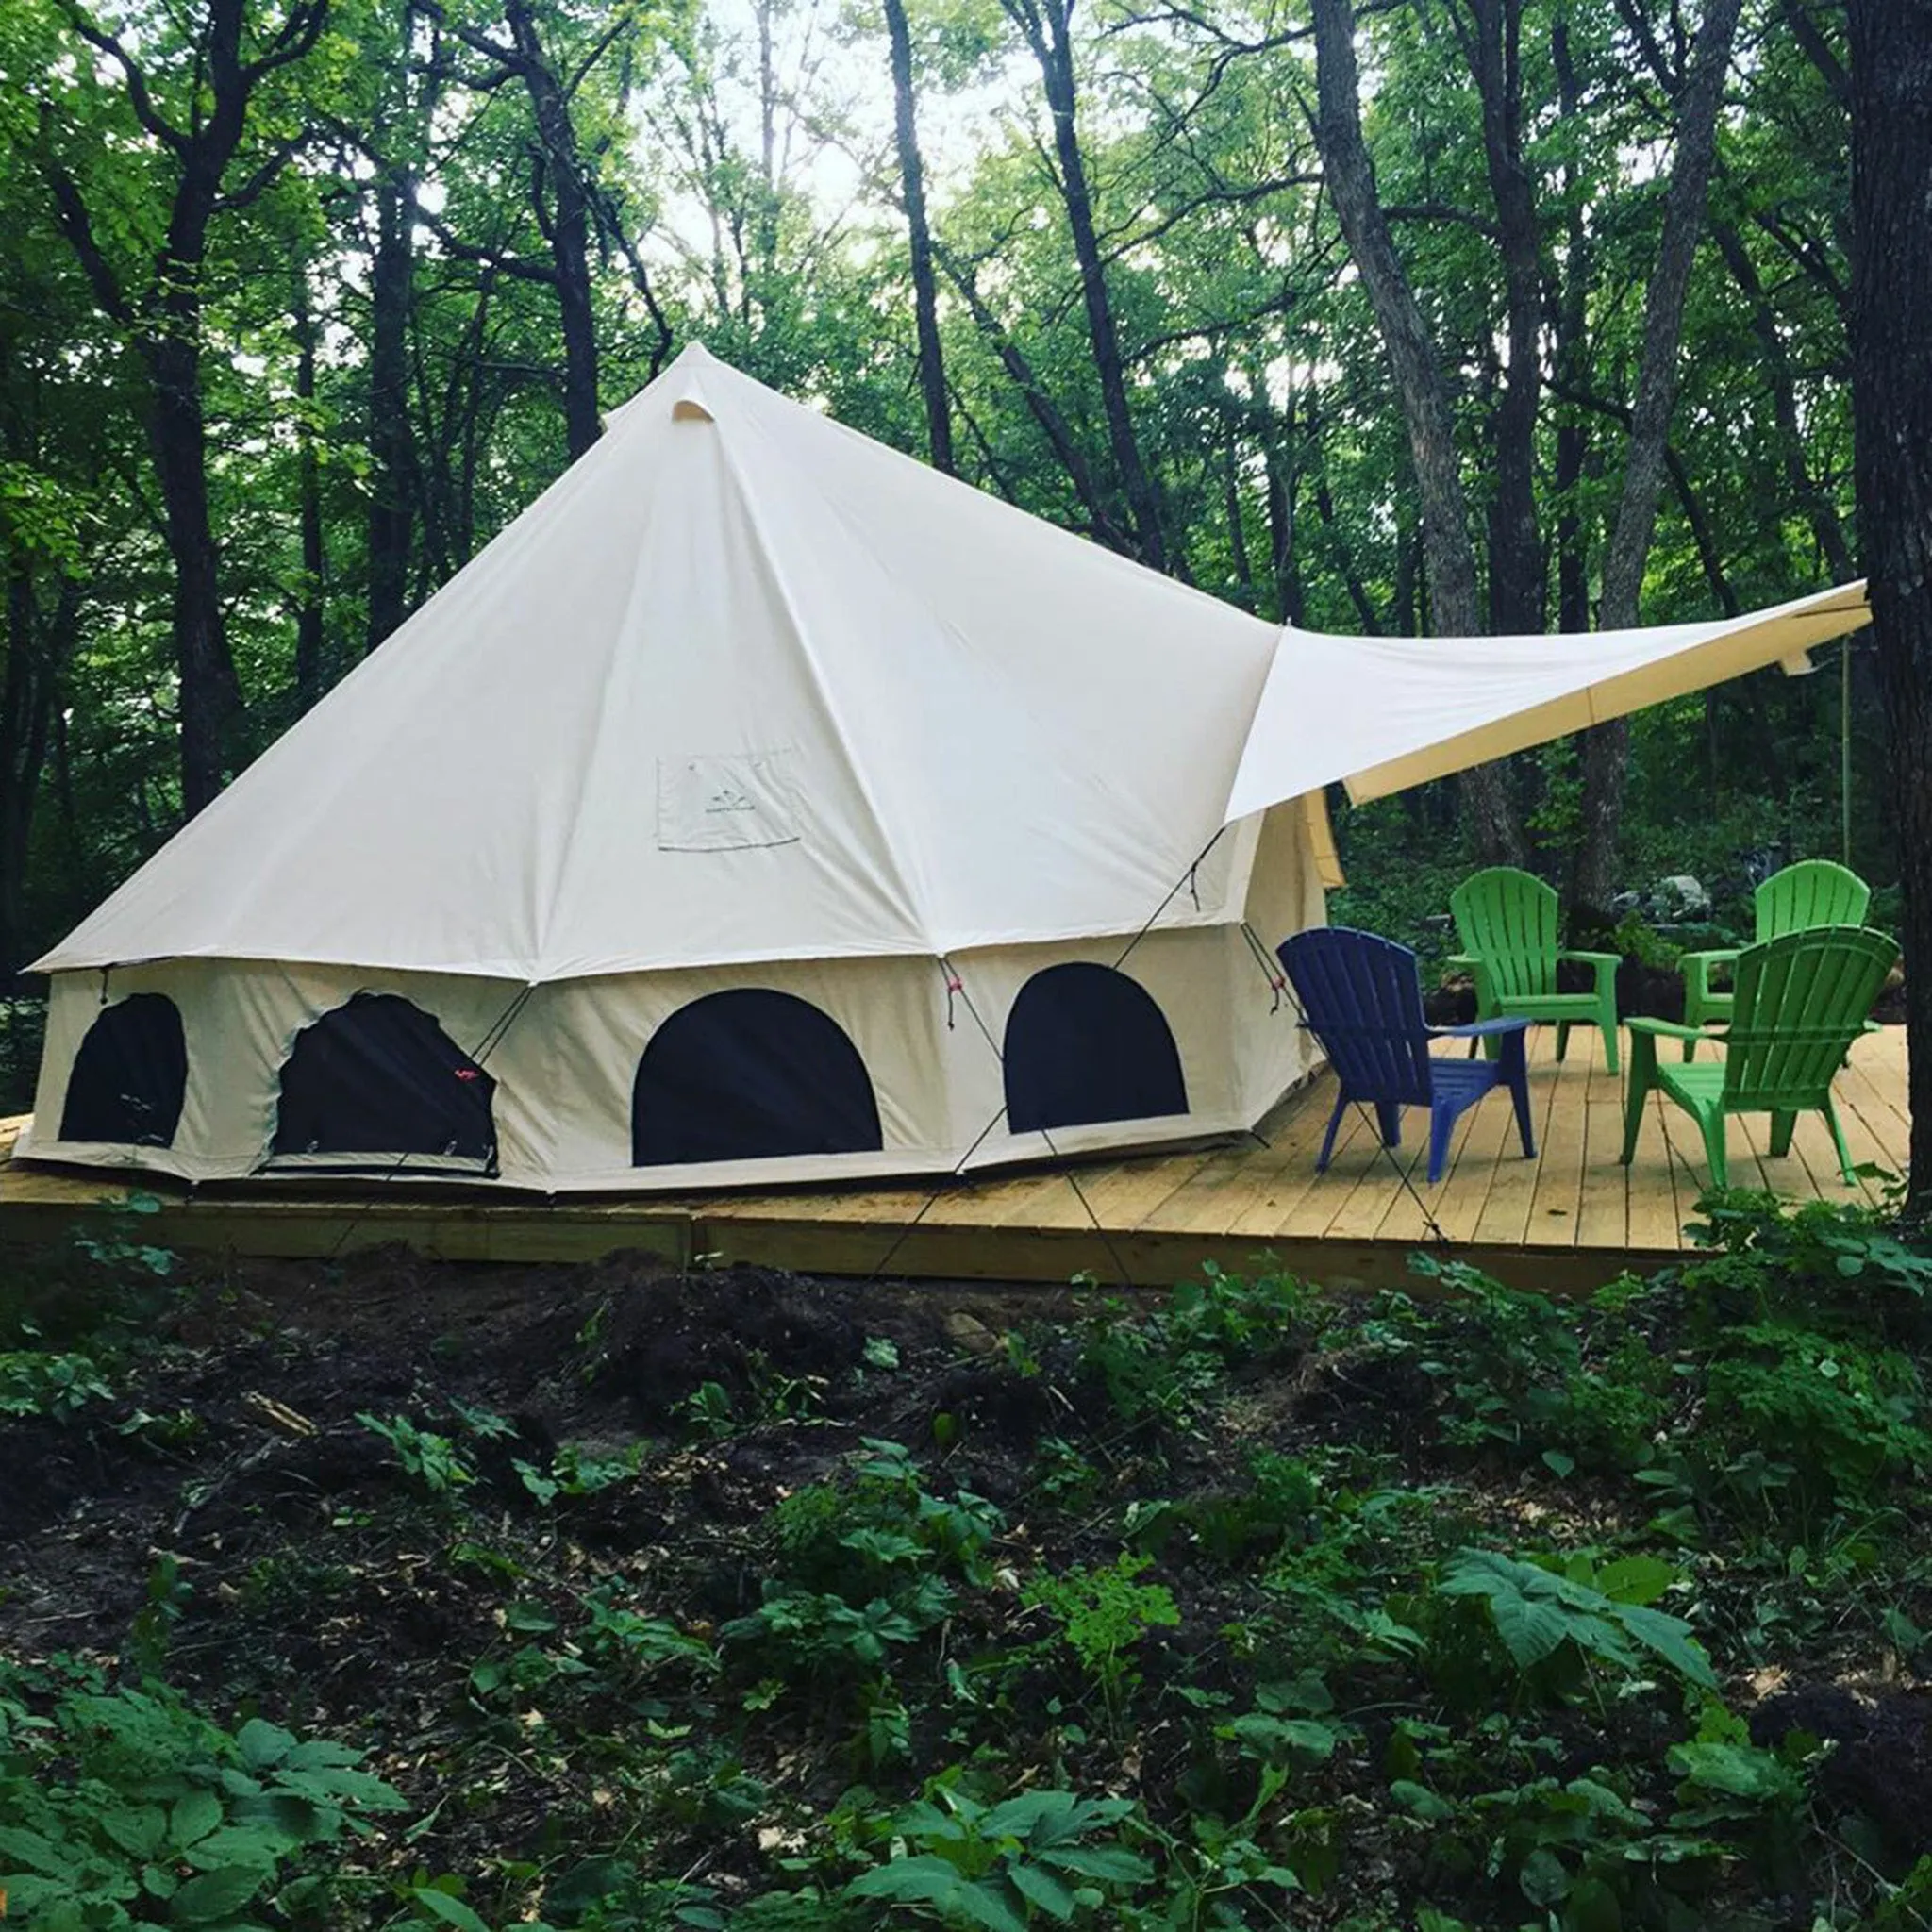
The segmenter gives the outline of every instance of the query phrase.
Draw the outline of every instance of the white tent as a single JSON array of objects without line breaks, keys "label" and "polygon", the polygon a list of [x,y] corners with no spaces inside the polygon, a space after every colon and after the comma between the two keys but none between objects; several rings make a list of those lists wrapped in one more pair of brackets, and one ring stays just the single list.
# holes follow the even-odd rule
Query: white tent
[{"label": "white tent", "polygon": [[1332,865],[1321,788],[1342,778],[1368,793],[1416,781],[1781,658],[1864,621],[1858,587],[1744,621],[1572,639],[1399,641],[1287,634],[1046,525],[774,395],[694,348],[611,419],[604,440],[39,966],[54,980],[29,1156],[213,1179],[348,1171],[565,1190],[678,1188],[929,1172],[1225,1132],[1253,1125],[1308,1065],[1266,949],[1321,919]]},{"label": "white tent", "polygon": [[1255,1122],[1306,1064],[1242,924],[1277,936],[1323,915],[1314,809],[1288,803],[1217,838],[1244,735],[1274,658],[1274,629],[783,400],[694,348],[609,420],[607,436],[358,670],[43,960],[53,1001],[29,1154],[217,1179],[319,1169],[458,1174],[549,1189],[670,1187],[924,1170],[1236,1129]]}]

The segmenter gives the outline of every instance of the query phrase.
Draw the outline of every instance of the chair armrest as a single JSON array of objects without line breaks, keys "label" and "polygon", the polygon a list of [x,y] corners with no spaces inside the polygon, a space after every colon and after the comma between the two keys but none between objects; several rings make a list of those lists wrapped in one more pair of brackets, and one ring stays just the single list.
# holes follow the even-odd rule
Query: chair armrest
[{"label": "chair armrest", "polygon": [[1680,1040],[1724,1044],[1724,1035],[1650,1017],[1633,1016],[1624,1023],[1630,1031]]},{"label": "chair armrest", "polygon": [[1433,1036],[1444,1038],[1482,1038],[1526,1030],[1532,1022],[1525,1018],[1499,1018],[1451,1026],[1433,1027],[1429,1029]]},{"label": "chair armrest", "polygon": [[1461,971],[1474,972],[1481,962],[1477,957],[1458,953],[1447,956],[1443,963],[1447,968]]},{"label": "chair armrest", "polygon": [[1566,950],[1559,951],[1557,957],[1559,960],[1585,964],[1592,967],[1593,990],[1600,994],[1603,991],[1607,972],[1613,976],[1616,970],[1622,963],[1622,956],[1615,953]]},{"label": "chair armrest", "polygon": [[1708,964],[1735,963],[1739,958],[1741,948],[1725,948],[1722,949],[1705,949],[1680,954],[1679,958],[1681,964],[1689,965],[1694,962]]}]

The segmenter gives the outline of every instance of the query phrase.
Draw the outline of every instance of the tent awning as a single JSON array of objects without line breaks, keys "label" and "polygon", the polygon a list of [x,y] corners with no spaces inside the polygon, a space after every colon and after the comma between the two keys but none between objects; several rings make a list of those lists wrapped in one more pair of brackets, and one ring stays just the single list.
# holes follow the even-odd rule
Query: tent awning
[{"label": "tent awning", "polygon": [[1340,780],[1359,802],[1474,766],[1774,663],[1796,675],[1809,669],[1808,649],[1863,626],[1871,617],[1862,580],[1744,616],[1707,623],[1574,635],[1422,639],[1347,637],[1284,629],[1239,765],[1226,809],[1227,822]]}]

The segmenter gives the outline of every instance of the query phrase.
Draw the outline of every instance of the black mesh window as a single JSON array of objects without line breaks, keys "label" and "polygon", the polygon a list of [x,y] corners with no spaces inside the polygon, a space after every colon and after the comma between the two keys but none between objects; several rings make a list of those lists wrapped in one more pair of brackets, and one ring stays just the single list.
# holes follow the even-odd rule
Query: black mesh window
[{"label": "black mesh window", "polygon": [[883,1134],[872,1084],[858,1050],[835,1020],[802,999],[769,990],[738,990],[706,996],[680,1009],[658,1029],[640,1061],[633,1094],[633,1162],[640,1167],[878,1150]]},{"label": "black mesh window", "polygon": [[1181,1064],[1171,1031],[1158,1005],[1141,986],[1122,973],[1091,963],[1068,963],[1042,970],[1023,987],[1008,1021],[1004,1050],[1005,1086],[1008,1124],[1013,1132],[1187,1113],[1188,1104]]},{"label": "black mesh window", "polygon": [[272,1152],[278,1156],[326,1154],[387,1159],[412,1154],[467,1160],[493,1169],[497,1150],[491,1108],[495,1082],[447,1037],[433,1018],[398,995],[359,993],[300,1033],[282,1071],[278,1117]]},{"label": "black mesh window", "polygon": [[173,1000],[159,993],[140,993],[103,1009],[85,1036],[70,1073],[59,1129],[60,1141],[166,1147],[172,1143],[182,1110],[187,1073],[187,1058],[182,1022]]}]

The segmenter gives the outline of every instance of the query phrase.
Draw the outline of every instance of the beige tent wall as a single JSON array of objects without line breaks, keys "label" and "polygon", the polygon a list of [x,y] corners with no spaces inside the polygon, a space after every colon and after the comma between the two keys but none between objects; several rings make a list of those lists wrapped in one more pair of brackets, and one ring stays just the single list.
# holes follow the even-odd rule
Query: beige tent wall
[{"label": "beige tent wall", "polygon": [[[467,1051],[487,1038],[520,991],[513,984],[485,978],[284,966],[268,962],[178,960],[113,969],[105,981],[98,972],[59,973],[52,978],[48,1026],[32,1129],[20,1151],[36,1157],[96,1166],[132,1166],[196,1180],[239,1179],[260,1168],[274,1132],[277,1074],[299,1031],[360,991],[399,993],[432,1015],[449,1037]],[[171,1148],[130,1148],[60,1142],[58,1136],[69,1074],[82,1040],[102,1008],[139,992],[166,993],[180,1012],[189,1056],[183,1112]],[[526,1120],[499,1094],[495,1120],[503,1167],[540,1172],[541,1149]],[[488,1069],[501,1080],[502,1070],[493,1055]]]},{"label": "beige tent wall", "polygon": [[[502,1185],[552,1191],[659,1191],[912,1174],[1133,1147],[1248,1128],[1307,1070],[1307,1044],[1229,912],[1243,905],[1266,943],[1324,915],[1307,815],[1291,804],[1230,829],[1195,882],[1203,906],[1183,887],[1181,923],[1082,941],[981,949],[952,958],[961,990],[949,1002],[946,963],[932,958],[806,960],[567,980],[533,989],[489,1054]],[[302,1030],[360,991],[398,993],[430,1015],[458,1046],[474,1054],[499,1027],[525,990],[505,979],[188,959],[115,969],[105,980],[94,971],[55,974],[34,1127],[23,1150],[40,1158],[211,1180],[237,1180],[260,1172],[274,1133],[279,1071]],[[671,1015],[708,994],[754,986],[802,998],[839,1022],[865,1062],[878,1105],[884,1146],[876,1152],[642,1169],[630,1166],[632,1087],[644,1046]],[[1176,1041],[1191,1107],[1188,1115],[1011,1135],[999,1121],[1005,1099],[1000,1054],[1015,999],[1036,973],[1072,960],[1119,968],[1154,998]],[[58,1138],[69,1071],[101,1008],[139,992],[164,992],[180,1011],[189,1052],[181,1124],[170,1149],[62,1143]],[[479,1180],[473,1168],[439,1174],[435,1161],[402,1159],[397,1177]],[[274,1174],[323,1175],[341,1164],[318,1158],[309,1163],[276,1161]],[[1192,924],[1212,904],[1224,923]]]},{"label": "beige tent wall", "polygon": [[[1292,800],[1257,815],[1259,834],[1245,903],[1245,916],[1277,979],[1281,972],[1274,949],[1290,934],[1327,924],[1322,872],[1333,850],[1315,836],[1317,823],[1325,835],[1325,811],[1316,822],[1304,800]],[[1277,994],[1246,947],[1247,969],[1242,996],[1246,1046],[1241,1062],[1243,1084],[1240,1103],[1250,1125],[1258,1122],[1290,1090],[1307,1078],[1321,1059],[1311,1037],[1299,1026],[1293,1002],[1285,991]],[[1269,1024],[1252,1015],[1257,1000]]]},{"label": "beige tent wall", "polygon": [[[558,1189],[635,1191],[769,1185],[775,1179],[817,1181],[949,1169],[957,1159],[955,1088],[990,1055],[962,1008],[952,1032],[945,1025],[945,974],[937,959],[910,958],[805,961],[569,981],[539,989],[488,1066],[499,1082],[498,1119],[513,1113],[541,1153],[533,1174],[513,1174],[505,1161],[505,1182]],[[632,1090],[641,1057],[658,1026],[690,1003],[712,993],[759,987],[806,1000],[840,1024],[865,1062],[877,1104],[884,1145],[878,1152],[640,1169],[630,1166]]]}]

